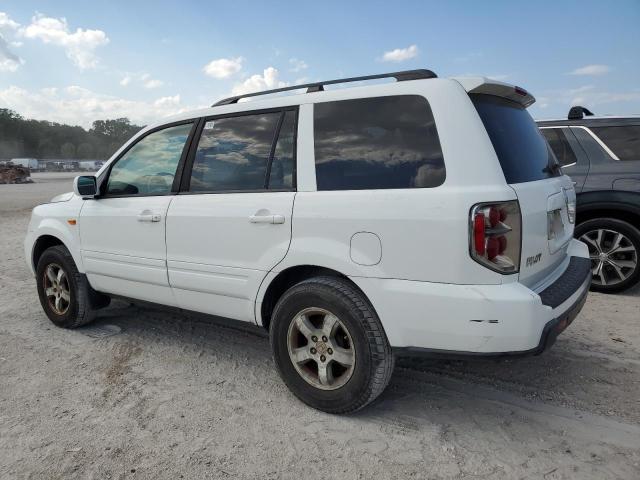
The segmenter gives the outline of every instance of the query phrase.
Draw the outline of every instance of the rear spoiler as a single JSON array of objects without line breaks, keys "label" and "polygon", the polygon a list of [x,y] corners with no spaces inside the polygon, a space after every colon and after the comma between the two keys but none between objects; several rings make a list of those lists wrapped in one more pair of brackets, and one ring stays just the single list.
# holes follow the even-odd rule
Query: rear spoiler
[{"label": "rear spoiler", "polygon": [[523,88],[509,84],[489,79],[485,77],[453,77],[454,80],[458,81],[469,94],[484,94],[497,96],[505,98],[515,102],[526,108],[535,103],[535,98]]}]

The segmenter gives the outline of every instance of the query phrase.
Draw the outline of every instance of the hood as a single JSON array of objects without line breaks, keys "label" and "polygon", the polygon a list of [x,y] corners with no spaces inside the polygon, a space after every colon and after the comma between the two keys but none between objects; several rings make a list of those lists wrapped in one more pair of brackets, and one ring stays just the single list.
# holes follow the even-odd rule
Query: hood
[{"label": "hood", "polygon": [[56,196],[51,199],[49,203],[53,203],[66,202],[70,200],[74,197],[74,193],[72,192],[67,192]]}]

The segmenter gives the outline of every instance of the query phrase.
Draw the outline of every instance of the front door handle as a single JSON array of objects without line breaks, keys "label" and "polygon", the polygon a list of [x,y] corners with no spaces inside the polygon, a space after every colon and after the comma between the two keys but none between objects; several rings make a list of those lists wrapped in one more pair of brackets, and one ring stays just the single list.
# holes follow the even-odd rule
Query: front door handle
[{"label": "front door handle", "polygon": [[138,215],[138,221],[143,222],[160,222],[161,220],[161,216],[160,214],[156,214],[148,213],[145,212]]},{"label": "front door handle", "polygon": [[279,224],[285,224],[285,217],[282,215],[251,215],[248,220],[252,223],[258,223]]}]

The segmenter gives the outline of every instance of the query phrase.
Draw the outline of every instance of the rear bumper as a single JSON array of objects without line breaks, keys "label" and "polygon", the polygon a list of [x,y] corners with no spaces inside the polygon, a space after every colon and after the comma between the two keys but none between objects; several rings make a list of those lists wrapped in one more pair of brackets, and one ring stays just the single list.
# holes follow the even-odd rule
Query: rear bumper
[{"label": "rear bumper", "polygon": [[557,279],[540,292],[536,292],[517,282],[498,285],[459,285],[399,280],[353,278],[371,301],[381,319],[389,340],[398,355],[417,354],[456,356],[468,355],[491,356],[506,356],[539,354],[554,343],[555,339],[576,317],[585,303],[591,280],[591,273],[586,246],[573,239],[569,249],[570,257]]}]

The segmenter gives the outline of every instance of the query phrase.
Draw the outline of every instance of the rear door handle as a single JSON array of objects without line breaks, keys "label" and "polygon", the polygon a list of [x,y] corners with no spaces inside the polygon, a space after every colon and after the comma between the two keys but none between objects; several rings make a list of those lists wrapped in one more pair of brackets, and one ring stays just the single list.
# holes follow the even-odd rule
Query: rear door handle
[{"label": "rear door handle", "polygon": [[161,220],[161,215],[159,214],[146,213],[142,213],[138,215],[138,221],[143,222],[160,222]]},{"label": "rear door handle", "polygon": [[251,215],[248,220],[252,223],[260,223],[277,224],[281,224],[285,223],[285,217],[282,215]]}]

